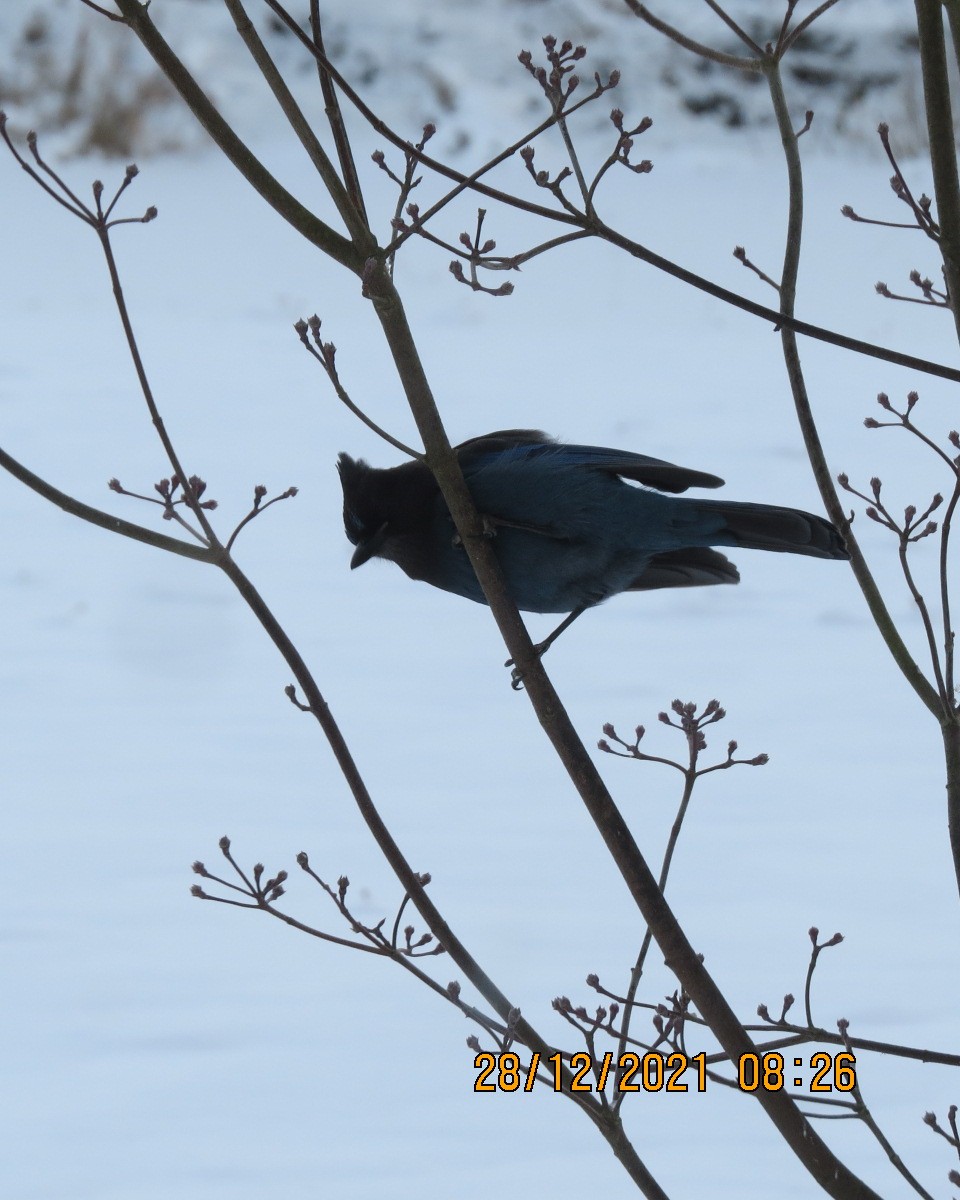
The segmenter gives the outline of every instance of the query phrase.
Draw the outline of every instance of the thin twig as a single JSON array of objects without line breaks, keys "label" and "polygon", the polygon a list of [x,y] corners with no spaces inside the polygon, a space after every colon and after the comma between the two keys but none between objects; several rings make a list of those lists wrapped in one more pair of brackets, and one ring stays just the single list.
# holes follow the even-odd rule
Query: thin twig
[{"label": "thin twig", "polygon": [[[76,217],[89,223],[95,220],[93,211],[76,197],[65,187],[57,189],[47,183],[39,173],[24,158],[10,137],[7,125],[7,114],[0,110],[0,135],[16,161],[20,166],[36,184],[61,206]],[[27,134],[28,145],[33,153],[36,146],[37,134],[32,131]],[[69,201],[64,195],[70,196]]]},{"label": "thin twig", "polygon": [[958,166],[950,83],[947,61],[943,21],[943,5],[937,0],[915,0],[920,57],[922,68],[924,104],[939,228],[938,244],[943,261],[947,294],[954,299],[953,316],[957,333],[960,338],[960,303],[955,303],[960,294],[960,170]]},{"label": "thin twig", "polygon": [[154,59],[161,71],[180,94],[185,103],[225,155],[269,205],[309,241],[342,265],[359,275],[362,271],[364,258],[354,245],[303,205],[267,170],[225,120],[178,58],[150,18],[147,5],[137,0],[114,0],[128,25]]},{"label": "thin twig", "polygon": [[253,520],[273,505],[281,501],[294,497],[298,494],[298,487],[287,488],[284,492],[272,498],[265,503],[262,502],[267,490],[264,486],[258,485],[254,492],[254,503],[250,510],[236,526],[225,545],[225,551],[229,554],[241,531]]},{"label": "thin twig", "polygon": [[945,298],[939,299],[932,293],[923,297],[908,296],[892,292],[885,283],[877,282],[875,291],[882,297],[900,302],[913,303],[926,307],[950,308],[951,306]]},{"label": "thin twig", "polygon": [[781,58],[789,51],[800,36],[821,16],[838,2],[838,0],[825,0],[795,27],[785,39],[781,48],[779,57]]},{"label": "thin twig", "polygon": [[[452,201],[467,190],[483,190],[477,186],[485,175],[516,154],[527,145],[533,142],[556,124],[556,115],[552,112],[550,116],[499,152],[469,175],[461,175],[453,171],[438,172],[445,177],[459,179],[455,186],[421,214],[420,220],[424,225]],[[412,235],[412,229],[399,234],[386,248],[386,253],[393,254],[406,239]],[[581,108],[593,102],[597,96],[590,94],[568,109],[566,114],[568,118]],[[421,151],[416,157],[419,163],[435,170],[434,161]],[[540,206],[533,206],[532,211],[541,215],[555,212],[545,208],[539,213]],[[402,141],[395,135],[391,138],[380,128],[382,134],[397,145]],[[584,235],[592,235],[592,230],[581,230]],[[402,143],[405,149],[409,149],[409,143]],[[494,198],[500,198],[498,193]]]},{"label": "thin twig", "polygon": [[786,0],[786,4],[784,14],[778,35],[776,44],[773,48],[772,53],[773,57],[778,60],[782,57],[790,23],[792,19],[798,0]]},{"label": "thin twig", "polygon": [[96,526],[148,545],[201,562],[216,564],[218,560],[216,551],[204,546],[197,546],[125,520],[95,508],[59,490],[24,466],[0,447],[0,466],[14,477],[41,496],[66,512]]},{"label": "thin twig", "polygon": [[[911,1173],[877,1123],[864,1099],[858,1079],[855,1073],[851,1094],[857,1106],[857,1116],[870,1131],[887,1156],[891,1164],[923,1200],[934,1200],[931,1195]],[[838,1026],[848,1052],[852,1053],[852,1047],[847,1038],[848,1021],[840,1020]]]},{"label": "thin twig", "polygon": [[888,221],[878,219],[866,218],[858,214],[848,205],[843,205],[840,210],[842,215],[846,218],[854,222],[890,228],[904,229],[914,231],[918,229],[916,222],[912,223]]},{"label": "thin twig", "polygon": [[[360,218],[363,228],[370,232],[370,227],[359,177],[344,122],[335,86],[329,73],[317,58],[318,75],[325,106],[325,111],[334,140],[345,188]],[[310,0],[311,31],[314,43],[322,56],[326,57],[322,34],[322,24],[319,7],[319,0]]]},{"label": "thin twig", "polygon": [[920,201],[916,200],[896,159],[889,138],[889,126],[882,122],[878,127],[878,133],[883,147],[894,173],[891,182],[897,198],[907,205],[913,213],[917,228],[939,245],[941,238],[940,225],[934,221],[929,210],[930,200],[922,195]]},{"label": "thin twig", "polygon": [[782,286],[763,271],[747,257],[745,248],[741,246],[736,246],[733,252],[733,256],[746,268],[758,276],[762,281],[766,283],[779,293]]},{"label": "thin twig", "polygon": [[[423,461],[424,455],[401,442],[375,422],[361,409],[354,402],[342,384],[336,366],[336,346],[331,342],[323,342],[320,336],[321,324],[320,318],[315,314],[307,320],[301,319],[295,323],[294,328],[305,348],[320,363],[332,385],[338,398],[357,418],[387,443],[414,460]],[[312,345],[308,333],[313,340]]]},{"label": "thin twig", "polygon": [[[201,504],[193,480],[183,469],[156,405],[135,337],[118,270],[110,234],[112,226],[130,222],[110,218],[118,200],[138,173],[136,166],[128,166],[122,181],[108,206],[103,208],[103,184],[97,179],[92,186],[94,205],[92,209],[82,203],[63,178],[47,164],[40,154],[35,133],[28,136],[28,146],[37,167],[50,180],[50,184],[23,159],[9,138],[5,121],[0,115],[0,134],[18,162],[43,189],[96,234],[108,269],[115,301],[127,345],[150,416],[187,503],[200,525],[206,545],[215,551],[220,549],[220,544]],[[167,515],[177,519],[193,536],[200,537],[171,507]],[[150,207],[142,218],[136,218],[137,223],[150,222],[156,215],[156,209]]]},{"label": "thin twig", "polygon": [[839,933],[835,934],[824,943],[818,943],[819,930],[814,926],[808,931],[812,946],[804,984],[804,1007],[808,1030],[814,1027],[812,1012],[811,993],[813,976],[821,953],[824,949],[837,945],[843,938]]},{"label": "thin twig", "polygon": [[955,485],[941,522],[941,532],[939,552],[939,568],[944,645],[944,684],[949,708],[955,711],[956,699],[955,656],[955,632],[952,625],[949,564],[949,546],[953,521],[960,499],[960,471],[955,469]]},{"label": "thin twig", "polygon": [[102,7],[93,0],[81,0],[82,3],[92,10],[112,21],[119,23],[124,23],[124,18],[116,13],[108,10]]},{"label": "thin twig", "polygon": [[908,557],[909,541],[907,528],[901,532],[898,553],[902,573],[915,605],[920,615],[927,643],[936,685],[946,709],[952,705],[952,699],[948,693],[942,669],[938,644],[932,621],[926,601],[914,579]]},{"label": "thin twig", "polygon": [[[652,940],[652,933],[649,924],[643,937],[640,949],[630,975],[625,1001],[621,1033],[617,1048],[617,1059],[619,1063],[626,1048],[636,997],[644,971],[645,962]],[[661,892],[665,891],[671,863],[696,782],[696,772],[692,769],[684,770],[684,787],[665,850],[658,881]],[[624,1093],[618,1092],[618,1100],[613,1103],[617,1110],[623,1102]],[[619,1067],[616,1078],[620,1078]]]},{"label": "thin twig", "polygon": [[[678,770],[684,777],[683,791],[665,849],[658,880],[661,895],[665,892],[672,861],[696,782],[705,775],[737,765],[763,765],[767,760],[766,754],[747,760],[735,760],[733,755],[738,743],[728,742],[727,759],[707,767],[699,767],[700,755],[707,745],[703,729],[725,718],[725,711],[716,700],[710,700],[698,716],[695,704],[675,700],[670,707],[680,720],[674,722],[666,712],[659,713],[659,721],[683,732],[687,745],[687,764],[641,752],[638,747],[645,734],[644,726],[637,726],[634,743],[628,743],[618,737],[611,723],[604,726],[604,734],[624,748],[624,756],[647,762],[658,762]],[[618,1039],[617,1060],[619,1065],[628,1042],[632,1017],[637,1007],[636,997],[652,939],[652,932],[648,926],[630,976],[626,995],[622,1000],[624,1014]],[[601,750],[617,754],[622,752],[613,749],[605,739],[598,744]],[[619,1109],[625,1094],[618,1091],[618,1098],[612,1108]],[[622,1074],[618,1065],[615,1078],[619,1080]]]},{"label": "thin twig", "polygon": [[354,246],[365,255],[371,253],[376,244],[366,224],[365,216],[345,186],[258,34],[240,0],[224,0],[239,35],[247,48],[261,75],[277,101],[290,127],[296,135],[318,173],[328,194],[336,207],[349,233]]},{"label": "thin twig", "polygon": [[[785,319],[780,330],[784,359],[804,442],[816,482],[828,514],[844,535],[853,571],[875,623],[897,665],[924,705],[937,717],[941,711],[939,697],[907,648],[886,605],[856,539],[839,498],[828,466],[807,391],[794,329]],[[786,159],[789,189],[789,207],[781,288],[781,308],[785,318],[790,318],[794,310],[802,233],[803,209],[803,188],[801,162],[778,65],[772,61],[767,72],[768,85]]]},{"label": "thin twig", "polygon": [[627,5],[641,20],[685,49],[713,62],[740,70],[756,72],[762,69],[758,58],[745,58],[716,50],[692,39],[653,14],[645,5],[636,0],[626,0]]},{"label": "thin twig", "polygon": [[209,546],[214,550],[221,549],[219,540],[194,489],[191,478],[184,470],[156,403],[134,333],[109,235],[109,229],[105,223],[95,227],[102,247],[111,281],[116,305],[129,351],[152,422],[173,470],[179,480],[190,508],[200,525]]},{"label": "thin twig", "polygon": [[[912,421],[911,413],[919,398],[918,392],[908,392],[906,407],[902,410],[895,408],[885,393],[880,393],[877,400],[880,407],[898,417],[898,422],[881,422],[871,418],[866,422],[870,428],[894,427],[907,430],[939,458],[953,477],[954,483],[952,493],[940,525],[939,568],[941,611],[944,643],[943,652],[942,697],[947,715],[953,710],[955,699],[954,659],[955,651],[951,612],[949,553],[953,517],[960,499],[960,456],[952,457],[928,435]],[[879,505],[879,483],[872,498],[853,492],[869,503],[877,505],[887,515]],[[906,539],[913,530],[901,530],[891,518],[889,527]],[[953,431],[949,437],[955,448],[960,449],[960,435]],[[933,511],[932,506],[921,520],[926,518]],[[939,657],[934,654],[935,666]]]},{"label": "thin twig", "polygon": [[[763,56],[764,52],[760,46],[741,28],[716,0],[705,0],[706,3],[748,48],[759,57]],[[788,0],[788,12],[795,4],[797,0]]]}]

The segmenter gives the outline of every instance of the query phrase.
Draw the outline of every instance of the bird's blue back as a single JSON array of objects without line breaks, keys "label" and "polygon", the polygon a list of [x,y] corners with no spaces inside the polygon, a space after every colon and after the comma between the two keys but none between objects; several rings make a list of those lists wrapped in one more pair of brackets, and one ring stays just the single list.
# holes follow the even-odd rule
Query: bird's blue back
[{"label": "bird's blue back", "polygon": [[[630,586],[643,572],[653,555],[693,545],[726,544],[720,535],[724,522],[717,516],[701,515],[687,502],[625,483],[614,472],[654,460],[602,448],[546,444],[513,446],[500,451],[461,456],[463,472],[479,512],[491,523],[497,555],[518,607],[529,611],[562,613],[597,603]],[[481,591],[464,552],[449,541],[447,588],[482,603]],[[449,517],[441,501],[436,520],[449,527]]]}]

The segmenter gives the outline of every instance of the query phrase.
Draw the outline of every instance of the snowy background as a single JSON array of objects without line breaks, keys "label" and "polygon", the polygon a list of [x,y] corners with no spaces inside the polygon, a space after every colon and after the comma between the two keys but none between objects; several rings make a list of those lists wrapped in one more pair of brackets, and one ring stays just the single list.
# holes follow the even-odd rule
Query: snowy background
[{"label": "snowy background", "polygon": [[[310,941],[272,921],[190,899],[194,858],[216,871],[224,832],[242,862],[293,869],[287,911],[343,935],[331,906],[292,865],[301,848],[326,879],[348,874],[358,917],[391,919],[399,898],[313,725],[283,698],[288,672],[226,581],[211,571],[76,522],[3,476],[0,653],[6,900],[0,920],[4,973],[0,1027],[3,1193],[24,1200],[252,1200],[268,1191],[305,1198],[635,1195],[604,1143],[570,1104],[551,1094],[476,1096],[465,1021],[389,964]],[[385,564],[350,573],[334,459],[341,448],[385,466],[398,458],[338,404],[290,326],[316,310],[353,398],[404,441],[416,438],[378,332],[354,281],[297,239],[208,147],[179,108],[159,102],[129,129],[140,170],[126,211],[158,205],[160,220],[115,235],[127,293],[154,388],[187,469],[206,478],[224,531],[246,512],[254,484],[302,489],[243,533],[236,554],[310,662],[389,826],[478,960],[545,1036],[579,1049],[549,1005],[562,992],[593,1008],[587,973],[620,991],[643,932],[637,915],[523,697],[509,690],[498,633],[484,609],[413,583]],[[717,774],[699,786],[668,892],[694,944],[743,1017],[802,988],[810,924],[847,939],[823,957],[815,982],[815,1015],[825,1026],[849,1017],[853,1034],[950,1050],[957,1045],[956,887],[947,848],[938,732],[890,661],[842,564],[742,552],[740,587],[620,598],[584,617],[551,653],[547,666],[588,745],[606,723],[647,725],[651,752],[680,755],[683,743],[655,720],[672,699],[721,700],[730,712],[711,745],[771,754],[769,766]],[[580,245],[527,266],[510,300],[476,297],[450,279],[446,255],[418,246],[400,260],[397,278],[452,438],[530,424],[570,439],[632,448],[724,476],[729,497],[819,508],[771,330],[605,247]],[[438,119],[438,145],[467,168],[538,120],[536,97],[514,55],[546,32],[598,40],[596,67],[621,66],[627,114],[655,118],[640,153],[656,162],[650,176],[612,175],[601,201],[606,216],[662,254],[768,303],[771,297],[730,256],[736,243],[771,272],[781,257],[785,188],[779,150],[750,91],[742,126],[691,113],[674,51],[610,5],[489,3],[332,5],[331,43],[371,100],[407,135]],[[57,486],[116,514],[149,524],[154,511],[106,490],[111,475],[144,492],[168,471],[135,387],[95,240],[7,162],[0,175],[0,438],[6,449]],[[866,47],[890,83],[862,91],[827,86],[816,103],[795,79],[792,102],[819,112],[804,141],[808,212],[799,312],[816,322],[945,362],[957,355],[948,318],[874,296],[877,278],[902,291],[909,268],[935,273],[933,251],[916,235],[845,223],[839,206],[901,220],[872,137],[881,116],[907,149],[918,141],[907,5],[841,3],[821,29]],[[46,128],[74,187],[120,179],[124,160],[74,156],[87,140],[104,62],[128,111],[140,112],[151,69],[136,45],[111,51],[101,19],[72,3],[3,5],[4,102],[17,129]],[[639,1096],[625,1114],[638,1151],[672,1196],[807,1197],[817,1190],[751,1100],[713,1088],[705,1095]],[[878,473],[896,504],[924,503],[947,482],[903,434],[862,429],[879,392],[921,391],[918,420],[941,441],[958,420],[949,384],[811,343],[803,358],[831,464],[861,483]],[[316,181],[213,4],[154,0],[153,15],[288,187],[326,213]],[[929,1190],[945,1195],[948,1149],[920,1123],[959,1098],[947,1071],[862,1057],[859,1076],[876,1118]],[[648,858],[657,863],[679,794],[673,772],[596,756]],[[844,1121],[819,1128],[884,1197],[910,1195],[862,1127]],[[48,67],[83,61],[71,119],[57,119],[53,91],[39,93],[22,32],[43,16]],[[890,535],[862,519],[861,537],[912,647],[922,654],[921,630],[897,576]],[[489,230],[506,252],[537,236],[514,214],[490,211]],[[274,41],[312,114],[320,114],[314,81],[287,39]],[[395,204],[386,177],[370,166],[364,177],[381,233]],[[610,131],[602,108],[583,119],[584,146],[599,161]],[[700,37],[726,34],[691,1],[675,8]],[[654,1000],[674,986],[653,954],[643,997]],[[440,229],[453,238],[475,220],[465,204]],[[918,573],[932,586],[933,541],[917,549]],[[356,126],[359,162],[381,144]],[[920,159],[907,166],[918,191],[932,186]],[[523,190],[521,165],[502,177]]]}]

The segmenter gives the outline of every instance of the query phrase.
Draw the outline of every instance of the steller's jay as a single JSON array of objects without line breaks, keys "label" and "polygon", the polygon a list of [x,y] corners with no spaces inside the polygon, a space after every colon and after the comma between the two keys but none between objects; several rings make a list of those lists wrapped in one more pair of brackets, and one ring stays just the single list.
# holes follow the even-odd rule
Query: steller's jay
[{"label": "steller's jay", "polygon": [[[737,567],[712,547],[739,547],[839,559],[849,558],[838,530],[824,518],[795,509],[752,503],[674,497],[690,487],[720,487],[721,478],[638,454],[607,448],[559,443],[535,430],[504,430],[468,440],[455,448],[465,480],[494,545],[508,590],[520,610],[571,614],[539,649],[543,650],[583,611],[620,592],[739,582]],[[344,495],[344,531],[355,548],[351,569],[377,556],[394,562],[411,577],[484,604],[485,599],[431,471],[418,460],[382,470],[342,453],[337,461]],[[646,486],[629,486],[625,478]]]}]

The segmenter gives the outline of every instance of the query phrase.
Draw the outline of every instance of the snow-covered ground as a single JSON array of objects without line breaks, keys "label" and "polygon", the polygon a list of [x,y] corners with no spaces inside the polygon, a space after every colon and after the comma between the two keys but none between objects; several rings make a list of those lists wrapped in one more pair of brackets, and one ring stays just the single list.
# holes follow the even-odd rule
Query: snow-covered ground
[{"label": "snow-covered ground", "polygon": [[[400,892],[370,841],[317,730],[283,698],[288,672],[226,581],[211,571],[79,523],[2,477],[0,695],[6,894],[0,925],[6,981],[0,1006],[3,1194],[22,1200],[248,1200],[276,1191],[291,1199],[636,1194],[590,1123],[556,1095],[474,1095],[470,1025],[391,965],[313,941],[265,919],[190,899],[193,859],[219,869],[218,837],[227,832],[242,863],[292,870],[287,911],[341,935],[349,932],[292,862],[302,848],[325,879],[347,874],[360,919],[392,918]],[[559,993],[593,1008],[587,973],[621,991],[643,932],[637,914],[523,697],[509,690],[499,638],[486,610],[414,583],[382,563],[350,573],[334,459],[341,448],[381,465],[398,458],[339,405],[290,326],[316,310],[353,398],[402,440],[416,439],[376,326],[353,280],[307,247],[211,152],[141,160],[127,211],[158,205],[159,221],[116,231],[124,282],[154,390],[188,470],[206,478],[224,531],[246,512],[254,484],[302,489],[242,533],[237,555],[309,660],[390,828],[477,959],[544,1035],[579,1049],[549,1003]],[[730,713],[710,745],[770,754],[769,766],[715,774],[699,786],[668,891],[690,937],[744,1018],[802,988],[812,924],[847,940],[823,956],[814,984],[815,1015],[825,1026],[847,1016],[852,1034],[949,1050],[957,1048],[956,888],[947,847],[938,733],[890,661],[843,564],[742,552],[740,587],[619,598],[583,618],[552,652],[547,665],[588,745],[610,720],[622,731],[645,723],[652,752],[680,755],[681,741],[655,721],[673,698],[722,701]],[[399,261],[398,279],[452,438],[532,424],[573,440],[625,446],[724,476],[728,496],[818,509],[774,336],[767,327],[603,246],[576,246],[528,265],[509,300],[475,296],[448,276],[446,255],[418,245]],[[120,515],[150,524],[154,511],[106,490],[112,475],[139,492],[169,472],[135,388],[94,238],[1,159],[0,445],[59,487]],[[630,85],[656,123],[643,140],[652,175],[611,175],[603,211],[651,247],[749,295],[770,299],[730,256],[735,243],[773,272],[781,255],[785,186],[775,137],[676,122],[656,78]],[[901,291],[908,269],[936,270],[931,250],[918,236],[843,222],[840,205],[899,220],[884,164],[860,143],[834,142],[815,127],[805,139],[808,214],[799,310],[813,321],[946,362],[957,354],[947,317],[875,297],[876,278]],[[816,1189],[751,1100],[713,1087],[704,1094],[639,1096],[625,1114],[638,1151],[672,1196],[811,1197]],[[877,473],[896,504],[923,503],[947,482],[903,434],[862,429],[879,392],[921,391],[918,420],[938,439],[958,423],[950,385],[813,343],[803,345],[809,383],[832,466],[862,483]],[[947,1071],[862,1057],[859,1078],[878,1121],[928,1189],[942,1195],[950,1155],[920,1120],[958,1099]],[[673,772],[596,756],[649,859],[658,861],[679,793]],[[304,201],[322,204],[310,167],[252,83],[230,92],[255,128],[258,152]],[[819,1128],[857,1171],[887,1197],[912,1195],[859,1125],[834,1121]],[[897,574],[892,538],[861,517],[863,541],[912,647],[922,655],[921,630]],[[455,8],[464,61],[474,36],[508,60],[531,39],[520,21],[491,26],[473,4]],[[512,140],[531,119],[521,68],[513,89],[497,88],[482,144]],[[505,252],[529,244],[530,224],[491,209],[488,229]],[[86,159],[65,166],[74,187],[120,179],[117,163]],[[384,231],[395,200],[384,175],[364,166],[371,204]],[[372,96],[411,134],[410,106],[374,80]],[[654,954],[643,997],[654,1000],[674,986]],[[933,540],[917,547],[918,573],[933,587]],[[474,221],[467,204],[441,226],[453,238]],[[488,104],[464,85],[458,114]],[[359,161],[381,143],[357,129]],[[458,974],[442,959],[432,962],[442,983]],[[539,7],[519,6],[525,22],[546,20]],[[526,186],[520,163],[503,177]],[[911,177],[931,190],[922,162]]]},{"label": "snow-covered ground", "polygon": [[[550,32],[590,45],[592,70],[626,67],[619,96],[624,109],[643,104],[656,91],[659,115],[669,119],[676,136],[700,138],[705,130],[772,127],[772,113],[759,75],[736,72],[694,56],[638,23],[623,0],[551,0],[549,6],[529,0],[408,0],[390,5],[377,0],[328,0],[323,6],[325,44],[332,57],[394,123],[414,130],[430,119],[439,123],[446,147],[468,147],[475,153],[499,144],[500,131],[528,118],[536,101],[530,90],[519,87],[515,53]],[[119,154],[198,145],[205,135],[183,120],[179,100],[153,64],[119,26],[95,19],[79,0],[7,0],[0,8],[0,99],[16,120],[41,125],[72,152],[101,147]],[[846,0],[801,38],[784,65],[786,78],[798,111],[816,107],[819,126],[855,145],[871,141],[878,121],[897,111],[895,136],[902,147],[920,146],[923,126],[913,9],[899,0]],[[202,75],[208,94],[243,116],[247,128],[268,134],[274,118],[252,83],[250,62],[218,0],[155,0],[150,14],[162,29],[175,32],[178,53],[188,67]],[[680,25],[687,35],[730,53],[743,54],[743,46],[702,0],[674,0],[653,10]],[[289,77],[311,83],[315,72],[279,19],[261,20],[262,34]],[[727,9],[761,45],[775,36],[780,7],[765,0],[728,0]]]}]

